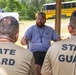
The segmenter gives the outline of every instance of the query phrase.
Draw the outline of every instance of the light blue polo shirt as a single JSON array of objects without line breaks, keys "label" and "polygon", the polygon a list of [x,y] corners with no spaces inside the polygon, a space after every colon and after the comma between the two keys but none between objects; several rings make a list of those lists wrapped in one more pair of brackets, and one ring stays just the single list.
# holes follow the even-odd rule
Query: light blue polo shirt
[{"label": "light blue polo shirt", "polygon": [[53,40],[54,41],[59,37],[55,30],[49,26],[46,26],[46,25],[42,28],[37,27],[37,25],[34,25],[29,28],[28,29],[25,33],[24,36],[29,42],[29,48],[32,52],[39,51],[43,51],[41,52],[46,51],[47,51],[51,44],[50,40],[51,42]]}]

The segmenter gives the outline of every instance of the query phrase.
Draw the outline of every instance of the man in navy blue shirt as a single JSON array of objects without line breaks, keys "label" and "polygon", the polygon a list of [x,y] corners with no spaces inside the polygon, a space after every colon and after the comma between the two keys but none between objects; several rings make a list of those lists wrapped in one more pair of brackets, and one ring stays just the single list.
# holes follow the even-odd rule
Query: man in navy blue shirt
[{"label": "man in navy blue shirt", "polygon": [[54,29],[46,25],[45,26],[46,21],[46,17],[45,13],[41,12],[39,12],[36,19],[36,24],[27,29],[27,30],[24,35],[22,39],[21,40],[21,44],[24,45],[29,44],[29,48],[28,49],[32,51],[35,59],[35,63],[37,68],[38,73],[40,73],[41,67],[46,53],[51,44],[50,40],[51,42],[51,40],[55,41],[59,41],[60,39],[59,35],[58,35]]}]

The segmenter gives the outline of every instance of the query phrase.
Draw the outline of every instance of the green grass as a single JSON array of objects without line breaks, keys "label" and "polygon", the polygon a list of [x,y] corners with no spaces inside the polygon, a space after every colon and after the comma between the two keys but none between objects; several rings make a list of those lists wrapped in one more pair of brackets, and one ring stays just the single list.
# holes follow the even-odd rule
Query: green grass
[{"label": "green grass", "polygon": [[[15,43],[18,45],[22,46],[20,43],[20,41],[25,32],[28,28],[34,24],[35,24],[36,20],[27,21],[29,20],[25,21],[20,21],[20,25],[18,26],[20,26],[19,31],[19,37],[17,42]],[[68,38],[66,37],[70,36],[70,33],[69,35],[67,27],[69,23],[69,18],[61,18],[61,26],[60,33],[60,37],[63,39]],[[46,20],[46,25],[50,26],[55,29],[55,19],[50,19]],[[23,47],[24,47],[24,46],[23,45]]]}]

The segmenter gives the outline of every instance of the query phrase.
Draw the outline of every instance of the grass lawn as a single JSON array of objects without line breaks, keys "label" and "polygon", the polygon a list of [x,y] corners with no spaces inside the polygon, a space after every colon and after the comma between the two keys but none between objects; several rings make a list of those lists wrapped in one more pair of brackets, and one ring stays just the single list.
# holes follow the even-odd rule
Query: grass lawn
[{"label": "grass lawn", "polygon": [[[22,46],[20,43],[20,41],[25,32],[28,28],[34,24],[35,24],[35,21],[37,20],[32,20],[30,21],[20,21],[20,25],[18,26],[20,26],[19,31],[19,37],[17,42],[15,43],[18,45]],[[67,27],[69,23],[69,18],[61,18],[61,25],[60,36],[63,40],[64,39],[70,36],[70,33],[69,35]],[[55,29],[55,19],[50,19],[46,20],[46,25],[50,26]],[[23,45],[23,47],[24,47],[24,46]]]}]

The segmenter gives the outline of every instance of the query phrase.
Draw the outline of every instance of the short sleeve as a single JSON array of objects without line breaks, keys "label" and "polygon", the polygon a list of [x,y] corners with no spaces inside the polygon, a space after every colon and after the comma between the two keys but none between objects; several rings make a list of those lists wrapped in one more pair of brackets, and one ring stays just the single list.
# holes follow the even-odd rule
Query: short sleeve
[{"label": "short sleeve", "polygon": [[59,36],[55,30],[53,28],[53,30],[52,34],[53,32],[52,36],[52,40],[55,41]]},{"label": "short sleeve", "polygon": [[24,34],[24,36],[22,36],[28,40],[31,40],[32,34],[32,27],[28,28]]}]

